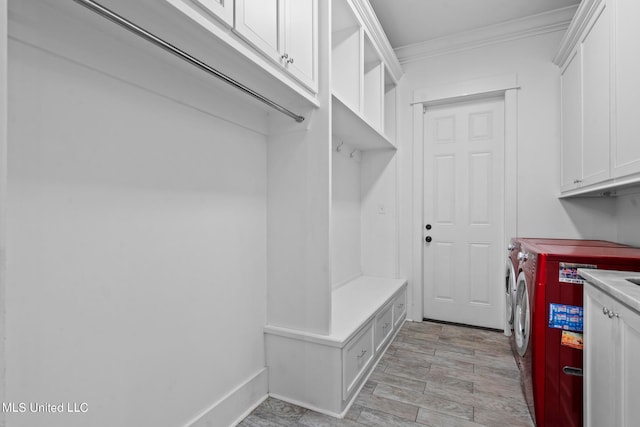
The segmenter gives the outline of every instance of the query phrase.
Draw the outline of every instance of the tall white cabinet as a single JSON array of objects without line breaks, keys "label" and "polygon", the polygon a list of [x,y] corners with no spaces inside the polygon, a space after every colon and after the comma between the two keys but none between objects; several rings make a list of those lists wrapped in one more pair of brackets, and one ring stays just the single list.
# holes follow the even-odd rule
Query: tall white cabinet
[{"label": "tall white cabinet", "polygon": [[630,427],[637,425],[640,414],[637,398],[640,392],[640,367],[637,362],[637,356],[640,352],[640,290],[637,285],[629,282],[628,278],[640,279],[640,273],[588,270],[583,276],[587,279],[584,302],[584,344],[585,348],[584,361],[584,414],[585,426],[592,427],[605,425]]},{"label": "tall white cabinet", "polygon": [[640,89],[637,77],[640,68],[635,41],[640,35],[636,22],[640,15],[640,7],[637,2],[626,0],[584,0],[580,5],[554,60],[561,69],[562,156],[561,167],[561,192],[564,197],[589,194],[615,195],[617,191],[626,187],[640,185],[640,149],[636,141],[640,135],[634,123],[634,104]]}]

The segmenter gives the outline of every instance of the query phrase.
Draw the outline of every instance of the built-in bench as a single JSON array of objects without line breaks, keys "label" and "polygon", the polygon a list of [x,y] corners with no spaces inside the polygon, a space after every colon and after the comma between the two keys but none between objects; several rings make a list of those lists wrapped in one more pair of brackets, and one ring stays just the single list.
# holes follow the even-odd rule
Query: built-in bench
[{"label": "built-in bench", "polygon": [[330,335],[322,335],[268,325],[265,329],[267,364],[269,371],[269,388],[271,396],[320,412],[341,418],[347,411],[353,400],[402,324],[406,317],[406,280],[361,276],[334,290],[332,294],[332,327]]}]

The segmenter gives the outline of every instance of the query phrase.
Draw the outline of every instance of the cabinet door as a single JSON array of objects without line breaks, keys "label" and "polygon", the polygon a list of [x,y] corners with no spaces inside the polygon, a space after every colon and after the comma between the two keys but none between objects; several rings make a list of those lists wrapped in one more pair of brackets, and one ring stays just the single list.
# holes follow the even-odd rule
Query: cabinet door
[{"label": "cabinet door", "polygon": [[602,309],[613,309],[613,300],[588,284],[585,285],[584,306],[584,417],[585,427],[596,427],[616,425],[612,420],[617,416],[614,393],[615,382],[614,378],[615,348],[616,343],[614,339],[615,323]]},{"label": "cabinet door", "polygon": [[280,61],[280,52],[282,36],[280,29],[281,15],[280,0],[235,0],[235,31],[243,38],[267,56],[276,61]]},{"label": "cabinet door", "polygon": [[582,102],[581,59],[580,49],[575,49],[561,73],[561,112],[562,130],[561,153],[561,190],[564,191],[576,188],[577,182],[582,175],[581,164],[582,148]]},{"label": "cabinet door", "polygon": [[317,78],[318,68],[317,59],[318,55],[317,46],[317,0],[286,0],[284,6],[284,45],[281,53],[287,56],[283,59],[287,69],[294,77],[314,91],[317,91]]},{"label": "cabinet door", "polygon": [[217,18],[230,27],[233,26],[233,13],[234,5],[233,0],[193,0],[207,10],[211,14]]},{"label": "cabinet door", "polygon": [[610,30],[609,8],[606,1],[602,3],[584,34],[581,45],[582,51],[582,100],[583,104],[582,153],[582,166],[581,185],[587,185],[604,181],[609,178],[610,164]]},{"label": "cabinet door", "polygon": [[640,314],[620,304],[616,310],[619,317],[618,319],[620,346],[620,361],[613,366],[620,366],[616,383],[619,384],[621,394],[619,400],[622,407],[620,411],[622,419],[619,425],[627,427],[637,426],[640,419],[640,406],[638,403],[638,396],[640,396],[640,364],[638,361],[638,355],[640,355]]},{"label": "cabinet door", "polygon": [[614,177],[619,177],[640,172],[640,129],[638,125],[638,96],[640,92],[640,58],[638,44],[638,18],[640,14],[640,2],[636,0],[616,0],[615,5],[615,46],[614,50],[615,78],[615,131],[613,143],[613,151],[612,173]]}]

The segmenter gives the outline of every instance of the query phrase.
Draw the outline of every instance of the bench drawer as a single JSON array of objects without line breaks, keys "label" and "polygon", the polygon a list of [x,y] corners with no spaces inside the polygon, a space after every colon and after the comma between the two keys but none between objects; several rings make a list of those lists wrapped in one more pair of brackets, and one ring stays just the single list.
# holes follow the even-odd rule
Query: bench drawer
[{"label": "bench drawer", "polygon": [[367,371],[367,369],[373,359],[373,324],[370,323],[343,348],[343,399],[347,399],[357,386],[361,378]]}]

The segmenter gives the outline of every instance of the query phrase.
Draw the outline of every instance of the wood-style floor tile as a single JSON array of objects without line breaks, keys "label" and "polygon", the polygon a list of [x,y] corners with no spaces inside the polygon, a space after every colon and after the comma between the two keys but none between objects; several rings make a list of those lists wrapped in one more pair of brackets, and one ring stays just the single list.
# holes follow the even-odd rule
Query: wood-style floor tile
[{"label": "wood-style floor tile", "polygon": [[475,422],[455,417],[449,416],[433,411],[422,408],[419,409],[416,421],[421,425],[432,427],[487,427],[483,424],[479,424]]},{"label": "wood-style floor tile", "polygon": [[[410,421],[415,420],[419,409],[417,405],[400,401],[395,399],[389,399],[385,396],[377,395],[374,388],[374,393],[371,395],[359,395],[356,399],[355,403],[365,409],[372,409],[382,411],[388,414]],[[381,385],[379,383],[376,389]]]},{"label": "wood-style floor tile", "polygon": [[520,385],[520,375],[507,338],[500,332],[462,326],[429,322],[406,322],[362,389],[344,419],[340,420],[274,399],[269,398],[240,423],[241,427],[297,426],[302,427],[330,426],[343,427],[377,426],[392,427],[534,427]]},{"label": "wood-style floor tile", "polygon": [[384,384],[378,384],[374,391],[374,396],[378,396],[383,397],[389,400],[394,400],[408,404],[414,405],[422,408],[429,409],[449,415],[455,416],[469,420],[473,419],[473,406],[448,398],[443,398],[433,393],[419,393],[394,387]]},{"label": "wood-style floor tile", "polygon": [[384,427],[423,427],[422,425],[410,420],[398,417],[376,409],[364,409],[361,413],[358,419],[359,423],[367,426]]}]

